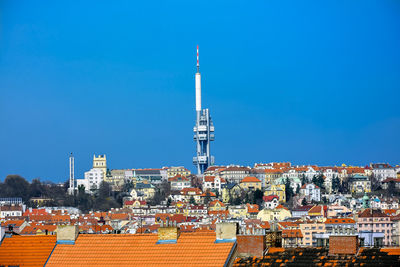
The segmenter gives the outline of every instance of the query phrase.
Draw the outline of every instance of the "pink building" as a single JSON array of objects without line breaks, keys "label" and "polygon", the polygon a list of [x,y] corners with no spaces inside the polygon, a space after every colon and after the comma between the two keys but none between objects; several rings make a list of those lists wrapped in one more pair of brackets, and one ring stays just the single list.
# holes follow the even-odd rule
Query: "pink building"
[{"label": "pink building", "polygon": [[383,245],[388,246],[392,244],[392,223],[389,216],[381,211],[376,209],[372,209],[368,208],[361,212],[358,216],[357,226],[360,238],[366,237],[364,238],[368,239],[368,236],[372,240],[365,240],[365,245],[381,245],[379,239],[383,238]]}]

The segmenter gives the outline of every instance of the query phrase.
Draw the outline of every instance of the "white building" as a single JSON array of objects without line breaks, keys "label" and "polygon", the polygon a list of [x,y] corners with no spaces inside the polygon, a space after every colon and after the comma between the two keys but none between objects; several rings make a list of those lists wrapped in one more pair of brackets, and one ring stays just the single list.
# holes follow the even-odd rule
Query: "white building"
[{"label": "white building", "polygon": [[225,179],[224,179],[219,176],[204,176],[203,181],[203,190],[205,191],[210,190],[214,192],[218,192],[221,193],[221,189],[223,184],[227,184],[226,183]]},{"label": "white building", "polygon": [[93,168],[89,171],[85,172],[85,178],[83,178],[87,181],[85,183],[87,186],[86,191],[92,190],[99,189],[100,185],[103,180],[104,174],[103,170],[100,168]]},{"label": "white building", "polygon": [[311,183],[309,183],[303,185],[300,190],[300,194],[305,196],[306,200],[309,202],[314,201],[319,202],[321,199],[321,195],[320,188],[317,186]]},{"label": "white building", "polygon": [[179,190],[179,191],[185,188],[187,188],[191,187],[191,180],[187,177],[179,175],[176,175],[176,176],[169,178],[168,179],[171,185],[171,190]]},{"label": "white building", "polygon": [[13,217],[17,217],[22,216],[24,207],[23,206],[22,204],[19,205],[13,204],[9,205],[0,206],[0,218]]},{"label": "white building", "polygon": [[396,178],[397,174],[396,173],[396,168],[394,168],[388,164],[386,163],[382,163],[372,164],[371,162],[370,167],[371,165],[373,175],[381,181],[385,180],[387,178]]},{"label": "white building", "polygon": [[264,204],[264,208],[269,209],[275,209],[279,204],[279,197],[275,195],[270,195],[268,196],[263,196]]}]

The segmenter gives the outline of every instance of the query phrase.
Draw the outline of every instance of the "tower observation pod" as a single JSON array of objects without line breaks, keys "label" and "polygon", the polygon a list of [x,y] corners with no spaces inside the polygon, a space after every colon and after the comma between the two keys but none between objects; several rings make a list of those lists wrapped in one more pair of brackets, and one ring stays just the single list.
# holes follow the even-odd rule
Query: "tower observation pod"
[{"label": "tower observation pod", "polygon": [[196,124],[193,129],[194,133],[194,140],[196,143],[196,155],[193,159],[193,163],[197,168],[197,172],[199,175],[203,174],[206,169],[214,164],[214,157],[210,153],[210,142],[214,140],[214,128],[212,120],[210,114],[209,109],[202,109],[201,104],[201,75],[199,69],[199,48],[197,45],[197,71],[195,75],[195,82],[196,104]]}]

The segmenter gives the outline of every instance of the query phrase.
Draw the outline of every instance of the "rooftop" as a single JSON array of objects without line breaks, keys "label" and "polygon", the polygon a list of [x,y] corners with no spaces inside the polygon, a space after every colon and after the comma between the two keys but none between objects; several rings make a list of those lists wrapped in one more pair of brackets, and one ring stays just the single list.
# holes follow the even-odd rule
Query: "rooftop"
[{"label": "rooftop", "polygon": [[215,233],[199,232],[194,233],[181,233],[176,244],[157,244],[158,238],[156,234],[137,234],[133,235],[125,234],[116,235],[112,234],[104,235],[93,235],[87,234],[79,235],[74,245],[62,244],[58,244],[52,254],[46,266],[74,266],[78,265],[93,266],[147,266],[151,265],[156,266],[191,266],[195,263],[205,266],[223,266],[230,254],[234,246],[234,243],[215,243],[216,237]]}]

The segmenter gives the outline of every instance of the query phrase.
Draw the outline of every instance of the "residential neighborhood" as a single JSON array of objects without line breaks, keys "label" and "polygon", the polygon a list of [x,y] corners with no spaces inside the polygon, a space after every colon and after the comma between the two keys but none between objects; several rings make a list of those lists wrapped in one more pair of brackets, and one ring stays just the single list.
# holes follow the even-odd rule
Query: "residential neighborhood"
[{"label": "residential neighborhood", "polygon": [[[66,205],[68,198],[77,201],[77,205],[68,206],[52,205],[50,203],[61,203],[57,196],[43,195],[33,195],[28,199],[18,195],[0,198],[1,233],[3,242],[14,235],[23,236],[57,236],[62,227],[72,227],[80,235],[103,234],[133,235],[140,234],[157,234],[167,225],[175,227],[185,234],[213,233],[224,223],[236,225],[239,232],[245,235],[261,235],[269,238],[270,242],[264,242],[266,247],[297,248],[330,248],[333,236],[357,237],[358,247],[400,247],[400,216],[399,201],[400,191],[397,185],[400,180],[400,166],[384,165],[385,172],[381,172],[382,164],[372,164],[361,167],[348,166],[344,164],[340,166],[297,166],[288,162],[280,163],[256,164],[252,167],[240,166],[213,166],[208,168],[205,176],[193,175],[185,167],[166,167],[155,169],[104,170],[110,175],[108,179],[101,169],[107,164],[102,164],[105,155],[99,163],[99,157],[94,157],[94,165],[99,164],[99,175],[93,176],[95,187],[88,190],[78,181],[78,188],[72,190],[61,185],[51,185],[66,192],[63,201]],[[9,176],[1,186],[2,194],[13,191],[6,186],[13,180],[24,179]],[[103,201],[97,208],[78,204],[85,200],[95,205],[99,201]],[[49,187],[37,181],[27,187]],[[119,205],[117,196],[121,196]]]}]

